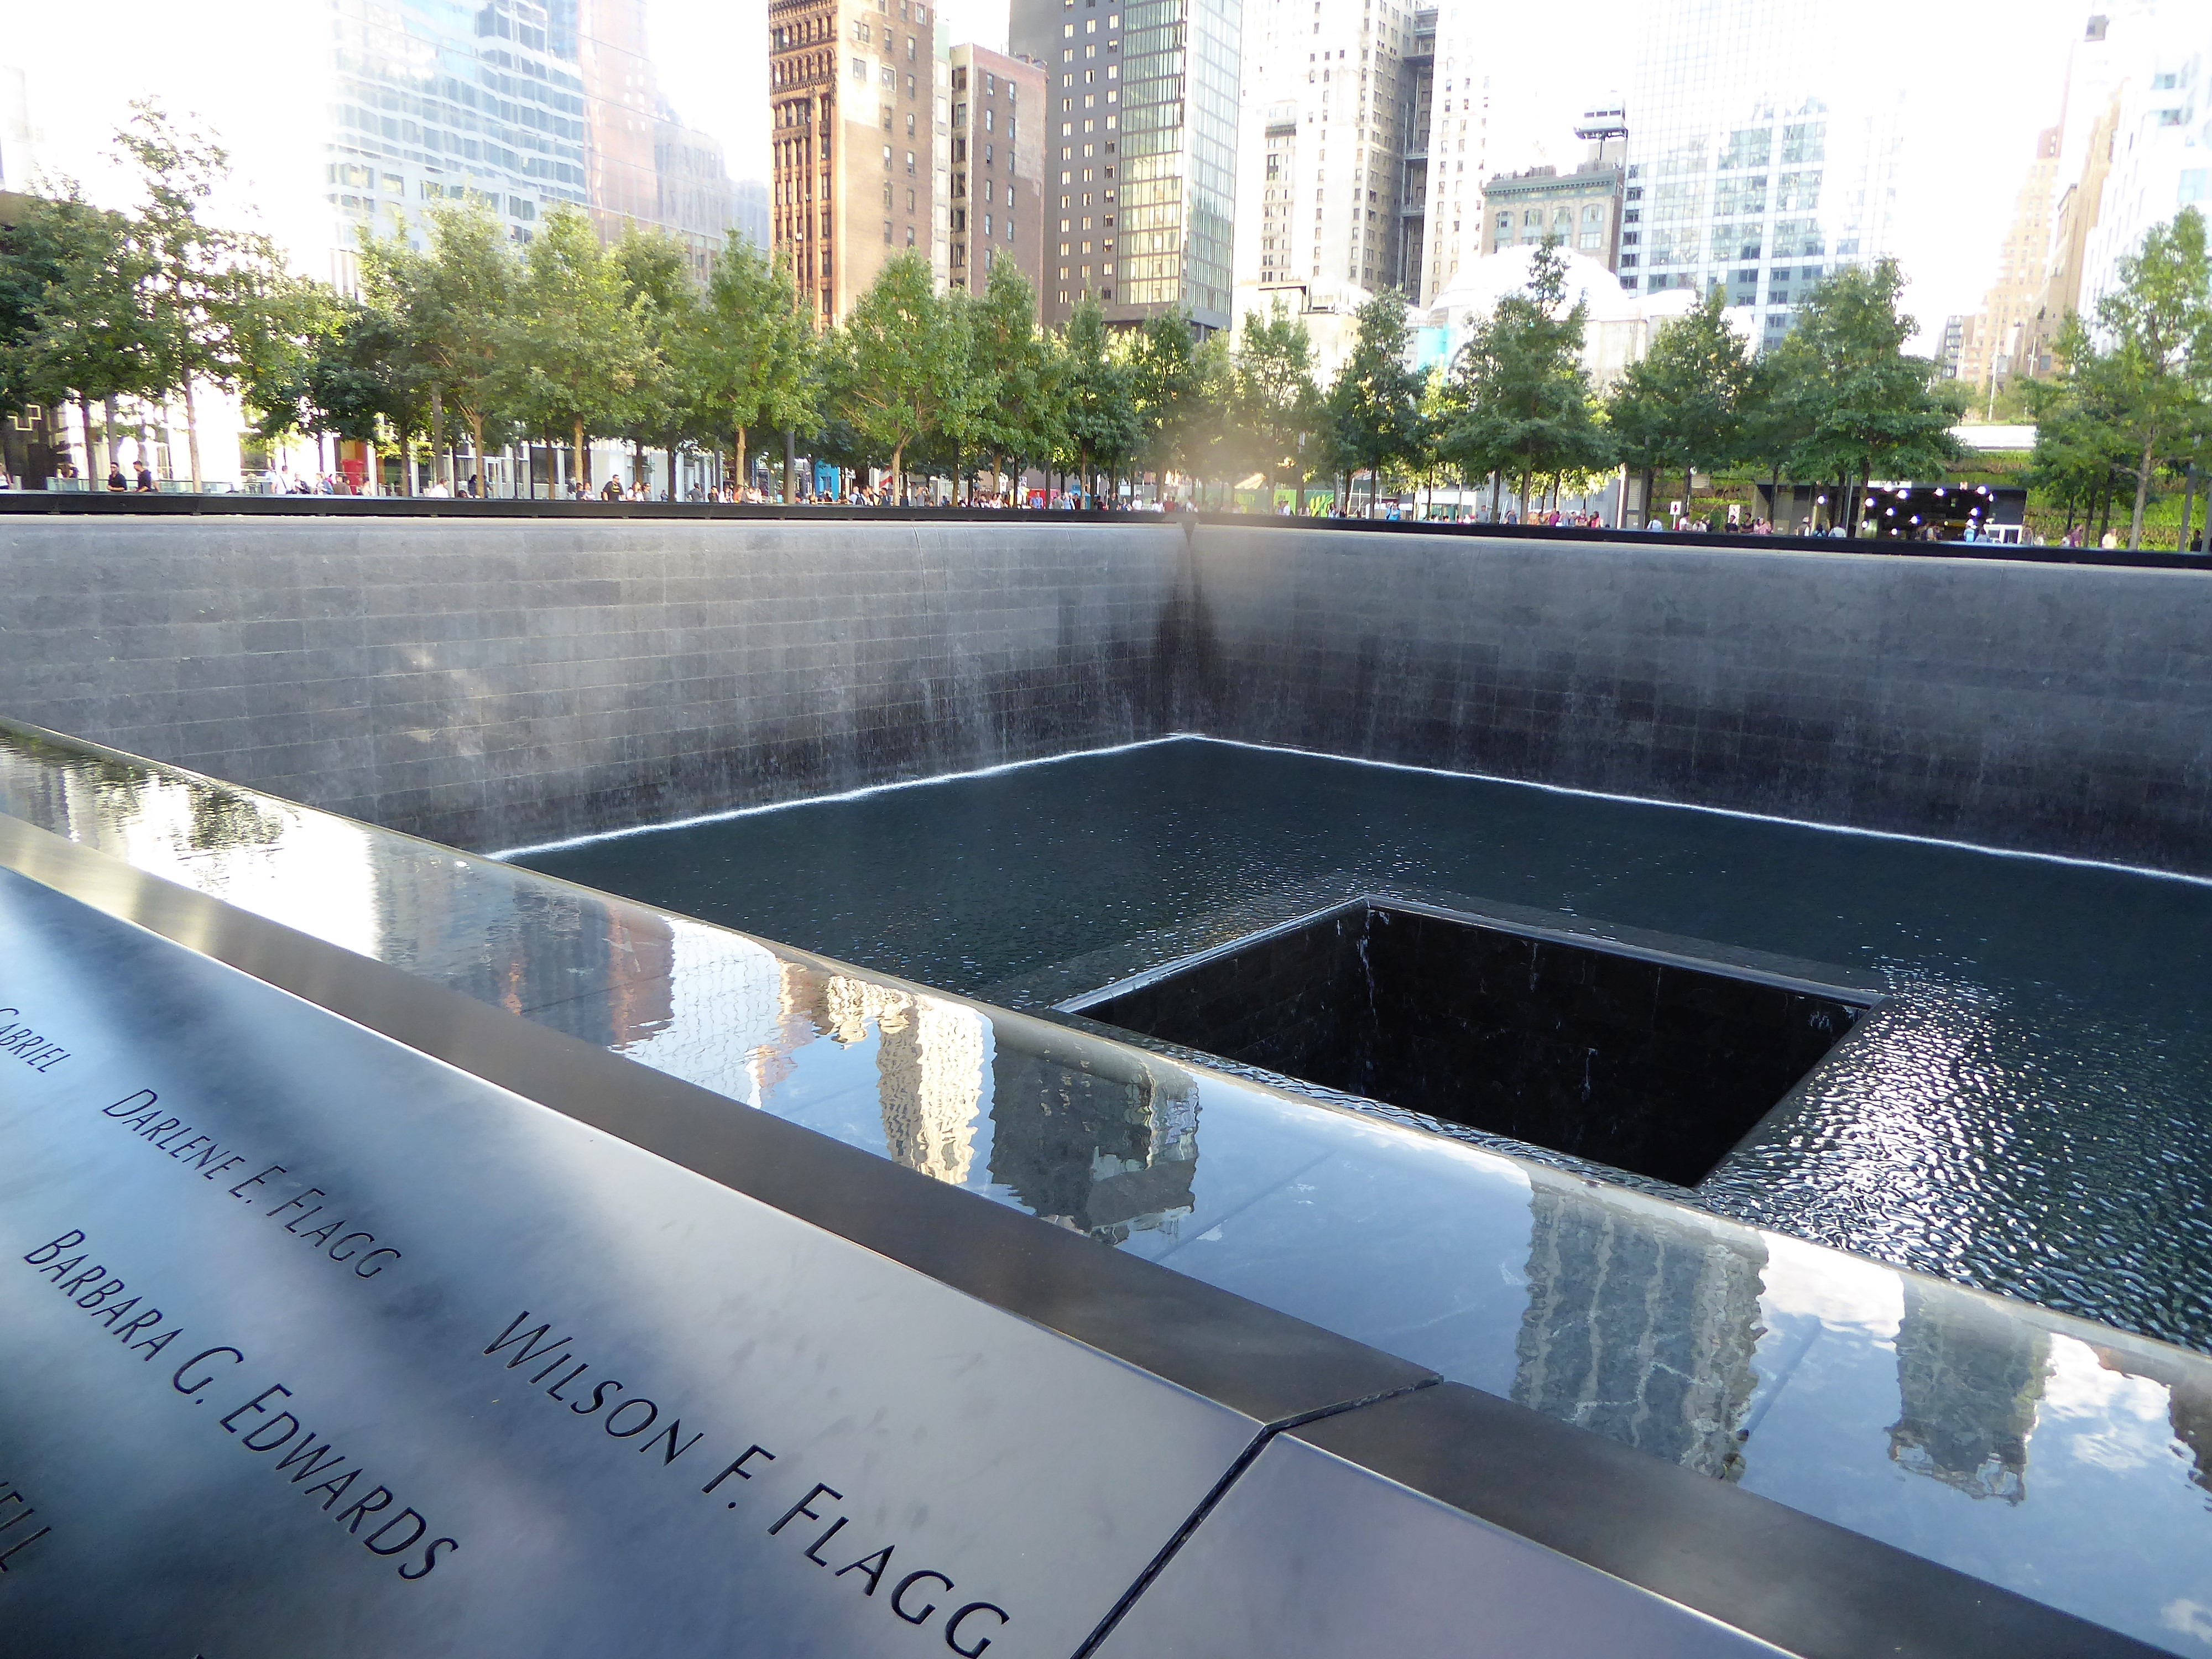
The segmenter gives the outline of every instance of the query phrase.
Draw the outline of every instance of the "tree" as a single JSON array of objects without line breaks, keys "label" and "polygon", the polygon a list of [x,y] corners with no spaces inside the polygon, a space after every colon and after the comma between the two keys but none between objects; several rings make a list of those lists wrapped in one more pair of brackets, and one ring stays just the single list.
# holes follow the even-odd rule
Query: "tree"
[{"label": "tree", "polygon": [[1424,388],[1421,375],[1407,365],[1411,337],[1404,296],[1394,289],[1376,295],[1358,308],[1353,348],[1331,386],[1325,406],[1337,449],[1350,473],[1364,470],[1370,474],[1370,515],[1374,513],[1382,470],[1394,462],[1410,462],[1422,452],[1426,440],[1420,410]]},{"label": "tree", "polygon": [[670,498],[674,498],[677,450],[694,433],[697,415],[684,373],[684,348],[696,335],[701,299],[692,282],[688,252],[676,238],[661,228],[642,228],[632,222],[609,254],[637,319],[642,339],[639,380],[626,408],[625,431],[635,447],[649,445],[665,452]]},{"label": "tree", "polygon": [[[2069,534],[2078,520],[2086,526],[2099,519],[2100,504],[2109,516],[2109,502],[2136,456],[2121,414],[2109,401],[2115,388],[2102,377],[2067,373],[2055,379],[2027,382],[2038,434],[2027,482],[2045,500],[2065,507]],[[2062,329],[2062,341],[2091,350],[2086,341],[2068,341]]]},{"label": "tree", "polygon": [[920,253],[908,251],[887,262],[833,337],[835,398],[860,441],[888,454],[902,505],[906,501],[905,458],[908,447],[938,434],[958,431],[968,401],[969,322],[965,309],[935,295],[930,266]]},{"label": "tree", "polygon": [[705,295],[678,351],[683,376],[701,432],[733,436],[736,477],[748,482],[748,433],[756,428],[785,430],[812,426],[817,416],[820,388],[814,337],[800,309],[798,291],[787,264],[771,260],[734,230],[714,264]]},{"label": "tree", "polygon": [[300,335],[285,353],[260,368],[245,387],[249,405],[257,416],[253,428],[265,441],[295,431],[333,435],[362,443],[368,453],[371,493],[380,490],[378,453],[389,441],[401,447],[426,424],[427,384],[411,365],[405,333],[395,314],[367,301],[310,290],[301,307]]},{"label": "tree", "polygon": [[1902,477],[1942,471],[1963,453],[1949,430],[1960,417],[1960,407],[1936,390],[1936,364],[1903,350],[1917,325],[1897,309],[1904,279],[1895,261],[1886,258],[1869,268],[1844,267],[1814,288],[1801,307],[1796,326],[1773,355],[1778,397],[1796,400],[1802,432],[1793,470],[1802,477],[1838,479],[1847,534],[1856,534],[1857,515],[1852,491],[1862,491],[1877,473]]},{"label": "tree", "polygon": [[69,185],[61,198],[29,198],[13,224],[0,229],[0,403],[9,412],[75,402],[82,421],[87,465],[97,473],[106,458],[95,449],[92,407],[110,397],[157,390],[161,378],[157,330],[147,302],[147,276],[142,254],[123,216],[92,208]]},{"label": "tree", "polygon": [[1267,476],[1271,495],[1286,471],[1292,476],[1302,514],[1305,485],[1312,473],[1307,447],[1322,418],[1321,393],[1314,380],[1312,345],[1307,326],[1278,300],[1267,317],[1249,312],[1236,349],[1232,407],[1236,423],[1258,465]]},{"label": "tree", "polygon": [[1133,455],[1139,464],[1162,474],[1176,471],[1194,478],[1206,472],[1224,444],[1224,422],[1233,378],[1225,343],[1217,335],[1200,338],[1185,315],[1169,313],[1154,317],[1128,339],[1129,385],[1139,434]]},{"label": "tree", "polygon": [[965,426],[965,439],[991,459],[994,474],[1019,473],[1049,459],[1060,438],[1058,380],[1049,342],[1036,327],[1035,293],[1012,258],[993,261],[983,292],[969,309],[970,397]]},{"label": "tree", "polygon": [[548,216],[526,252],[521,314],[507,337],[514,372],[514,405],[538,430],[572,436],[574,480],[589,484],[586,434],[621,428],[648,365],[649,350],[637,302],[625,292],[619,270],[605,252],[589,221],[580,210],[565,204]]},{"label": "tree", "polygon": [[523,283],[523,270],[501,224],[482,205],[445,204],[429,210],[429,247],[419,252],[399,237],[380,242],[364,235],[362,251],[363,287],[372,304],[396,322],[412,377],[419,382],[428,399],[429,427],[441,477],[446,477],[445,410],[449,401],[468,427],[479,465],[495,434],[503,441],[523,376],[513,356]]},{"label": "tree", "polygon": [[1504,295],[1475,329],[1455,361],[1443,402],[1452,412],[1449,428],[1441,435],[1439,452],[1467,477],[1492,476],[1492,515],[1506,475],[1516,474],[1524,509],[1529,477],[1594,471],[1608,462],[1612,453],[1609,436],[1595,418],[1595,399],[1581,356],[1587,319],[1586,303],[1565,304],[1565,258],[1548,242],[1536,253],[1528,289]]},{"label": "tree", "polygon": [[1646,505],[1651,501],[1653,473],[1662,468],[1681,472],[1686,504],[1695,471],[1717,471],[1745,458],[1756,379],[1753,360],[1741,337],[1726,321],[1726,292],[1717,285],[1697,308],[1660,326],[1645,356],[1627,367],[1606,402],[1613,441],[1627,464],[1643,470]]},{"label": "tree", "polygon": [[202,222],[199,211],[228,171],[228,153],[210,137],[180,130],[151,100],[139,100],[117,140],[119,151],[137,167],[146,204],[129,222],[148,291],[155,350],[161,369],[158,391],[180,392],[185,410],[191,487],[202,488],[195,387],[201,383],[234,389],[250,375],[270,332],[282,331],[296,295],[272,242],[263,235],[219,229]]},{"label": "tree", "polygon": [[1073,460],[1085,491],[1090,493],[1094,469],[1103,466],[1111,473],[1133,450],[1142,436],[1132,373],[1113,350],[1100,303],[1087,295],[1076,305],[1059,343],[1063,404],[1064,459]]},{"label": "tree", "polygon": [[2212,378],[2212,259],[2208,259],[2205,223],[2197,209],[2191,207],[2148,234],[2140,250],[2118,262],[2117,286],[2097,300],[2093,325],[2070,315],[2063,329],[2057,348],[2069,379],[2081,383],[2089,400],[2102,408],[2128,453],[2120,467],[2135,484],[2129,547],[2139,550],[2152,477],[2199,441],[2212,417],[2206,389]]}]

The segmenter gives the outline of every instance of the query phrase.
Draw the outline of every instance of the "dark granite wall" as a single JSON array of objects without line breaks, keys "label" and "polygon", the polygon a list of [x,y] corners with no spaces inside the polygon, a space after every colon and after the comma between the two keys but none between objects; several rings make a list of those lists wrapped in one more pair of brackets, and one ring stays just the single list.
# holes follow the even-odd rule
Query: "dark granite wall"
[{"label": "dark granite wall", "polygon": [[1765,813],[2212,873],[2212,574],[2020,563],[1236,526],[1114,523],[33,517],[0,518],[0,713],[441,840],[489,848],[1184,731]]},{"label": "dark granite wall", "polygon": [[1777,551],[1522,541],[1206,526],[1198,538],[1203,652],[1188,664],[1199,726],[1215,736],[1812,820],[2212,872],[2212,573]]},{"label": "dark granite wall", "polygon": [[19,519],[0,520],[0,709],[9,716],[451,843],[487,848],[1158,736],[1171,729],[1169,625],[1187,543],[1180,527],[832,522],[711,524],[525,520]]}]

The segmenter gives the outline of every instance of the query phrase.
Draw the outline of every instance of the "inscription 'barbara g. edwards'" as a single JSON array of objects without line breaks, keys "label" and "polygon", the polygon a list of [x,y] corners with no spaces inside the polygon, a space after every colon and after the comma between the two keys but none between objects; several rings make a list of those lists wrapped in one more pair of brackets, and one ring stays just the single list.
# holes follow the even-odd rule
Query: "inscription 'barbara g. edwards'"
[{"label": "inscription 'barbara g. edwards'", "polygon": [[[527,1381],[580,1419],[597,1419],[608,1437],[634,1443],[662,1420],[659,1404],[609,1375],[585,1383],[593,1363],[576,1357],[573,1337],[553,1337],[550,1320],[524,1328],[531,1315],[525,1310],[483,1352],[511,1370],[531,1367]],[[842,1560],[854,1545],[851,1538],[829,1556],[822,1553],[852,1522],[833,1509],[843,1494],[817,1480],[764,1528],[769,1537],[781,1534],[797,1521],[827,1524],[799,1553],[802,1559],[842,1580],[851,1578],[853,1591],[869,1600],[890,1580],[883,1602],[898,1620],[927,1629],[954,1599],[955,1581],[934,1568],[909,1571],[911,1552],[893,1573],[898,1543],[882,1544],[848,1563]],[[992,1644],[992,1636],[1011,1623],[1010,1614],[993,1601],[976,1600],[951,1607],[940,1628],[945,1644],[964,1659],[979,1659]],[[750,1484],[758,1474],[772,1480],[776,1455],[755,1443],[732,1459],[699,1489],[712,1495],[732,1477]],[[683,1438],[681,1419],[672,1414],[640,1450],[661,1449],[660,1468],[671,1465],[705,1436],[703,1431]],[[726,1497],[725,1510],[739,1510],[738,1499]],[[791,1535],[804,1538],[814,1529],[805,1526]]]},{"label": "inscription 'barbara g. edwards'", "polygon": [[[313,1201],[329,1197],[325,1188],[275,1179],[288,1174],[287,1165],[270,1164],[228,1188],[228,1194],[271,1219],[285,1221],[284,1231],[365,1279],[374,1277],[403,1255],[398,1249],[379,1243],[374,1232],[351,1224],[347,1218],[317,1223],[315,1218],[330,1213],[332,1206]],[[102,1115],[121,1123],[135,1135],[211,1181],[248,1163],[247,1154],[222,1146],[182,1119],[162,1112],[156,1091],[143,1089],[102,1109]],[[295,1187],[299,1189],[283,1203],[272,1202],[281,1191]]]},{"label": "inscription 'barbara g. edwards'", "polygon": [[[343,1468],[349,1462],[289,1411],[271,1410],[270,1401],[290,1398],[292,1390],[279,1383],[265,1387],[222,1416],[219,1426],[252,1453],[286,1452],[273,1466],[297,1487],[316,1476],[323,1477],[303,1489],[310,1498],[321,1495],[319,1507],[376,1557],[404,1557],[396,1570],[410,1582],[428,1577],[441,1557],[460,1547],[452,1536],[421,1542],[431,1528],[427,1518],[411,1506],[387,1514],[398,1499],[392,1489],[375,1482],[345,1508],[337,1508],[364,1479],[364,1467]],[[128,1285],[101,1264],[85,1268],[87,1235],[72,1228],[21,1257],[148,1363],[180,1337],[182,1325],[167,1324],[159,1308],[138,1309],[140,1296],[122,1296]],[[172,1389],[198,1405],[207,1403],[210,1386],[248,1363],[240,1348],[219,1343],[192,1353],[172,1372]]]}]

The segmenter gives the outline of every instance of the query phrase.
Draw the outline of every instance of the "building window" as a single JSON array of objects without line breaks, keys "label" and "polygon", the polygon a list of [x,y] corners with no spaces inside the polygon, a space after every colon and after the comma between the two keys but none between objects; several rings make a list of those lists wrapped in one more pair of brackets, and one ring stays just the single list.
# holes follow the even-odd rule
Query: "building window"
[{"label": "building window", "polygon": [[891,222],[887,221],[883,223],[883,240],[885,246],[892,246],[894,228]]}]

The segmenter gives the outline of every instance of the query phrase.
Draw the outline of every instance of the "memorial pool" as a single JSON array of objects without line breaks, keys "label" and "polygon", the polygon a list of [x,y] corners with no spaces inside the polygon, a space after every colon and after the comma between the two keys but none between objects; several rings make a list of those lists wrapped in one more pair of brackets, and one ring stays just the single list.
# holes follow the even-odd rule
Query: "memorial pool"
[{"label": "memorial pool", "polygon": [[1879,1024],[1837,1050],[1801,1092],[1696,1188],[1691,1200],[1723,1214],[2200,1349],[2212,1349],[2212,1045],[2200,1015],[2212,960],[2212,884],[1185,738],[511,854],[530,867],[1004,1006],[1037,1009],[1358,894],[1379,894],[1758,965],[1828,969],[1887,992]]}]

